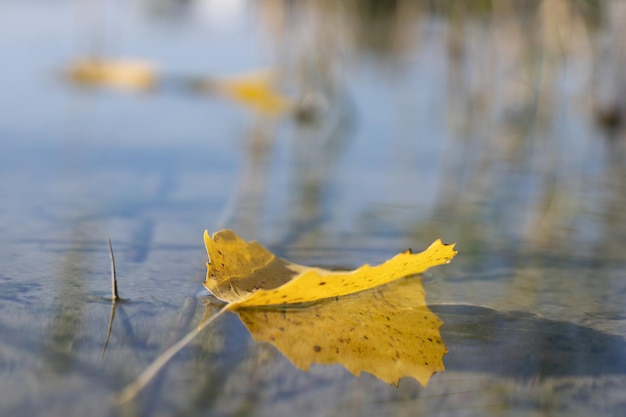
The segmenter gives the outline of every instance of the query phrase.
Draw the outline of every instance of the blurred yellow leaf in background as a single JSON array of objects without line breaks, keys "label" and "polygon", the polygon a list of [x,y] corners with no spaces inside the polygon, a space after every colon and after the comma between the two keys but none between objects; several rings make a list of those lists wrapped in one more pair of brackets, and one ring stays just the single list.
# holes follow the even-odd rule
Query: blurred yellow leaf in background
[{"label": "blurred yellow leaf in background", "polygon": [[72,81],[78,84],[91,85],[95,86],[99,85],[134,90],[148,90],[155,87],[157,80],[157,74],[155,66],[150,62],[138,60],[113,60],[93,58],[84,58],[70,65],[66,72],[67,77]]},{"label": "blurred yellow leaf in background", "polygon": [[275,115],[283,113],[289,110],[293,107],[293,102],[281,94],[277,89],[275,83],[275,78],[270,71],[257,71],[257,72],[219,80],[215,85],[217,91],[224,96],[247,105],[260,113],[267,115]]},{"label": "blurred yellow leaf in background", "polygon": [[147,61],[132,59],[126,60],[88,57],[80,59],[69,65],[64,72],[67,78],[75,84],[89,86],[98,86],[143,91],[156,89],[167,80],[165,84],[178,85],[184,91],[208,95],[216,94],[241,104],[265,116],[277,116],[285,113],[293,109],[294,105],[292,101],[278,91],[276,84],[276,78],[273,72],[268,70],[259,70],[254,72],[223,78],[202,76],[166,75],[158,72],[155,65]]}]

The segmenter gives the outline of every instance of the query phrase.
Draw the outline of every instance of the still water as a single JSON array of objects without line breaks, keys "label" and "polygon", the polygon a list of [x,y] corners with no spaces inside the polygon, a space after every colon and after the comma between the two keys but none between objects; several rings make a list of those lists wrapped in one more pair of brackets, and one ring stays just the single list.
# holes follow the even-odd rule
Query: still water
[{"label": "still water", "polygon": [[[540,1],[446,2],[428,6],[409,1],[189,1],[128,2],[2,1],[0,12],[0,414],[67,416],[214,416],[545,415],[620,415],[626,407],[626,215],[626,76],[626,5],[619,1],[595,2]],[[272,346],[255,342],[235,315],[226,315],[202,333],[133,402],[117,407],[111,398],[156,357],[201,321],[206,301],[201,284],[206,273],[202,233],[227,227],[262,243],[277,254],[301,264],[341,268],[378,263],[409,247],[419,251],[436,239],[457,243],[458,257],[425,275],[426,299],[444,324],[440,332],[447,346],[446,371],[433,376],[426,389],[410,378],[392,387],[365,373],[356,379],[340,365],[314,365],[308,374],[297,369]],[[62,75],[71,63],[88,56],[147,60],[166,81],[149,92],[78,86]],[[292,111],[270,114],[242,99],[181,89],[179,82],[193,76],[221,80],[269,69],[277,73],[275,89],[294,103]],[[121,296],[107,347],[103,352],[111,311],[107,237],[113,241]]]}]

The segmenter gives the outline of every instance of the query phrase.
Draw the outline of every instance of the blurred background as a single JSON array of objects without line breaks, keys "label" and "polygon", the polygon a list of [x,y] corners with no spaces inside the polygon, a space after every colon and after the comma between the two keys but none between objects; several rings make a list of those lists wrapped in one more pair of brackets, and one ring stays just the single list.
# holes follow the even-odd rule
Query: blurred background
[{"label": "blurred background", "polygon": [[[330,1],[245,0],[25,1],[5,0],[0,3],[0,335],[0,406],[12,415],[29,412],[115,414],[106,396],[128,381],[166,345],[184,300],[199,291],[206,272],[202,232],[231,228],[244,238],[260,241],[276,253],[298,263],[345,268],[379,262],[408,247],[419,251],[437,238],[456,243],[460,254],[452,264],[427,276],[428,301],[487,306],[497,311],[525,311],[624,338],[626,334],[626,213],[626,20],[626,2],[583,0],[468,1],[352,0]],[[485,383],[485,391],[462,399],[481,413],[494,401],[506,411],[530,404],[533,410],[566,411],[576,397],[576,409],[616,412],[626,401],[619,393],[626,380],[623,371],[600,389],[588,381],[583,399],[573,390],[554,396],[554,383],[522,388],[514,382]],[[111,237],[117,257],[120,286],[134,331],[114,327],[105,362],[99,356],[109,317],[107,237]],[[315,392],[309,396],[255,403],[249,413],[283,415],[306,404],[321,415],[332,415],[346,404],[327,410]],[[391,408],[400,414],[415,409],[416,385],[393,393],[343,379],[338,391],[362,405],[364,392],[403,397]],[[147,413],[193,415],[207,409],[202,401],[183,400],[177,387]],[[432,402],[420,402],[430,412],[455,409],[459,379],[450,379]],[[199,357],[230,365],[223,346],[204,339],[192,351]],[[168,377],[184,385],[202,377],[181,366]],[[255,352],[242,327],[221,332]],[[277,371],[269,385],[279,390],[286,384]],[[84,393],[84,381],[103,380],[96,389]],[[222,395],[225,402],[242,398],[237,390]],[[321,379],[310,375],[302,387],[317,386]],[[67,408],[77,389],[81,399]],[[475,355],[488,355],[488,343]]]}]

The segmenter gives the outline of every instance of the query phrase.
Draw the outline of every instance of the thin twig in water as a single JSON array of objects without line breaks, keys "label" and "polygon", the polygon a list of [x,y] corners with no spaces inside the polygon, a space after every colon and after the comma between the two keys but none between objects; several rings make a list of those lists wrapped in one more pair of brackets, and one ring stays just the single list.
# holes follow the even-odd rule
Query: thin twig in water
[{"label": "thin twig in water", "polygon": [[158,357],[131,383],[124,388],[115,398],[115,402],[118,404],[126,403],[136,396],[175,355],[192,341],[202,330],[225,312],[228,311],[229,305],[226,305],[216,313],[201,323],[184,337],[165,351]]},{"label": "thin twig in water", "polygon": [[104,357],[111,333],[112,329],[113,321],[115,317],[117,302],[120,298],[118,293],[116,272],[115,261],[113,252],[112,245],[110,238],[108,238],[108,243],[110,259],[111,272],[112,298],[111,296],[112,303],[109,323],[105,340],[102,353],[102,358]]},{"label": "thin twig in water", "polygon": [[111,267],[111,273],[112,295],[112,300],[115,304],[115,302],[120,299],[118,292],[117,283],[116,271],[115,264],[115,260],[114,256],[111,241],[109,237],[108,239],[109,253],[110,257]]}]

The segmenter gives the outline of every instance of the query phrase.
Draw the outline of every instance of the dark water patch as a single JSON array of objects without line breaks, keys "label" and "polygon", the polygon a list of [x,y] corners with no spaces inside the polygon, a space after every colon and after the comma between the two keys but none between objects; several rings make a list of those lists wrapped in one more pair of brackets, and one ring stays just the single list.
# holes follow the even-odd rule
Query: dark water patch
[{"label": "dark water patch", "polygon": [[551,320],[534,314],[523,312],[505,312],[483,307],[467,305],[435,305],[430,308],[445,322],[441,330],[449,352],[444,358],[446,369],[450,371],[466,371],[486,373],[525,379],[554,376],[583,376],[622,375],[626,374],[626,342],[623,337],[609,334],[571,322]]}]

